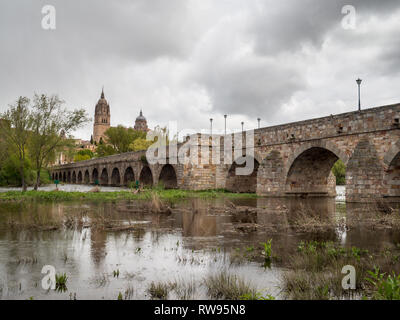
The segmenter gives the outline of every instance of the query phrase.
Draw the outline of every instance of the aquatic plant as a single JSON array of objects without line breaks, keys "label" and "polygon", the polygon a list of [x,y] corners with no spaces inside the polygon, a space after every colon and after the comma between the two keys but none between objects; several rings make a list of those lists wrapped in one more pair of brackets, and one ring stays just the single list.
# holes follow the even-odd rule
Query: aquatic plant
[{"label": "aquatic plant", "polygon": [[262,295],[262,293],[257,292],[254,294],[246,294],[241,296],[240,299],[241,300],[274,300],[277,299],[273,296],[268,294],[266,295]]},{"label": "aquatic plant", "polygon": [[55,279],[56,277],[56,286],[55,290],[59,292],[63,292],[67,291],[67,287],[66,284],[68,280],[68,278],[66,274],[65,273],[63,274],[56,274]]},{"label": "aquatic plant", "polygon": [[263,247],[262,255],[263,255],[266,260],[271,260],[272,256],[272,239],[270,239],[266,242],[261,243],[261,244]]},{"label": "aquatic plant", "polygon": [[373,299],[382,300],[400,300],[400,274],[396,276],[396,275],[393,271],[391,275],[390,274],[386,276],[386,274],[381,272],[379,268],[375,266],[374,271],[368,271],[369,276],[365,279],[373,285],[373,289],[374,291],[372,297]]},{"label": "aquatic plant", "polygon": [[156,282],[158,283],[152,282],[151,283],[147,290],[151,298],[151,299],[166,300],[168,296],[169,286],[168,284],[161,282]]},{"label": "aquatic plant", "polygon": [[223,271],[215,275],[211,275],[207,277],[204,281],[207,291],[208,295],[213,299],[239,300],[243,296],[248,295],[255,296],[257,292],[255,288],[248,282],[241,278],[226,271]]},{"label": "aquatic plant", "polygon": [[118,278],[120,273],[119,269],[115,270],[113,272],[113,277],[116,278],[114,277]]}]

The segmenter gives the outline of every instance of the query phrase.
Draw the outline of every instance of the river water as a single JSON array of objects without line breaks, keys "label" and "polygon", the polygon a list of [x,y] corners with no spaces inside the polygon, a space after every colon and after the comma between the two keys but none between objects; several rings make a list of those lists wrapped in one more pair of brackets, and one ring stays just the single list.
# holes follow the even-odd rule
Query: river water
[{"label": "river water", "polygon": [[[237,275],[252,284],[262,295],[271,294],[281,299],[281,276],[285,269],[284,263],[296,249],[300,240],[329,240],[337,242],[344,246],[357,246],[372,250],[380,250],[384,247],[400,242],[399,234],[388,229],[370,230],[360,227],[348,228],[345,223],[349,221],[349,209],[344,206],[344,188],[338,187],[338,198],[292,199],[238,199],[234,200],[218,199],[189,199],[172,204],[172,211],[168,213],[152,213],[143,201],[38,203],[0,203],[0,298],[8,299],[116,299],[120,293],[125,299],[150,299],[147,290],[152,282],[174,282],[194,287],[185,297],[193,299],[209,299],[204,281],[207,277],[223,272]],[[292,220],[292,213],[300,210],[311,211],[333,222],[332,227],[321,230],[294,230]],[[54,266],[57,274],[67,274],[67,291],[44,290],[42,286],[42,268],[46,265]],[[246,253],[260,249],[260,243],[272,239],[273,254],[280,258],[267,267],[257,259],[246,259]],[[237,208],[258,208],[257,214],[251,211],[244,215],[237,215],[230,209],[233,205]],[[65,185],[60,189],[86,191],[85,186]],[[170,291],[169,299],[180,298],[179,293]],[[102,228],[96,227],[99,223],[120,227]],[[80,219],[65,223],[66,216]],[[64,221],[63,227],[54,227],[60,220]],[[102,191],[112,190],[116,188],[102,188]]]}]

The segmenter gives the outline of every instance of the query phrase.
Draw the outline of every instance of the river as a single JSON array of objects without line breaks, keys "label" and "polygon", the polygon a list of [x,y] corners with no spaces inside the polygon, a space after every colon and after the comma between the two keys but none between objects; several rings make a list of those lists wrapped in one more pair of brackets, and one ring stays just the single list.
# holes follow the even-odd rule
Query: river
[{"label": "river", "polygon": [[[313,199],[238,199],[229,201],[225,199],[187,199],[173,204],[171,213],[154,214],[144,209],[146,204],[140,201],[38,203],[34,202],[0,203],[0,299],[116,299],[120,294],[127,299],[150,299],[148,289],[152,282],[170,282],[192,284],[193,290],[187,290],[185,297],[192,299],[209,299],[207,290],[203,283],[208,276],[222,272],[234,274],[247,280],[261,293],[281,298],[281,276],[285,269],[284,263],[278,262],[289,258],[301,240],[318,239],[334,241],[345,247],[356,246],[378,251],[386,245],[400,242],[399,234],[388,229],[368,230],[361,227],[346,228],[346,208],[344,204],[344,187],[338,187],[336,199],[317,198]],[[320,231],[294,231],[291,227],[291,213],[304,208],[316,212],[330,221],[334,221],[334,228]],[[68,278],[66,292],[42,289],[42,268],[46,265],[54,266],[57,274],[66,274]],[[280,257],[267,268],[262,261],[244,258],[247,252],[258,250],[260,243],[272,239],[273,254]],[[236,206],[263,209],[260,213],[241,216],[235,215],[226,208]],[[45,227],[69,216],[80,217],[80,223],[72,221],[54,229]],[[88,191],[89,186],[63,185],[60,190]],[[116,229],[95,227],[99,221],[121,226]],[[177,292],[171,291],[168,299],[181,298]],[[102,188],[102,191],[115,190],[119,188]]]}]

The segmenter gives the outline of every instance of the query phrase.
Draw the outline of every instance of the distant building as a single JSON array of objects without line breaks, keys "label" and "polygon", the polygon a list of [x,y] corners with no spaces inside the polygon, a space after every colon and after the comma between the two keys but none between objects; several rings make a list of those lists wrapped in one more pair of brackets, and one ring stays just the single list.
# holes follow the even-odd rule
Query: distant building
[{"label": "distant building", "polygon": [[95,143],[99,143],[102,138],[102,140],[106,139],[104,134],[110,127],[110,107],[104,95],[104,90],[102,90],[101,97],[98,102],[95,108],[94,126],[93,131],[93,140]]},{"label": "distant building", "polygon": [[[94,143],[99,144],[100,140],[105,141],[105,132],[111,127],[110,120],[110,106],[106,99],[105,100],[104,90],[102,90],[100,99],[96,105],[95,110],[93,133],[92,138]],[[135,121],[134,129],[139,131],[148,132],[149,130],[146,119],[143,114],[141,109],[139,115]]]},{"label": "distant building", "polygon": [[134,129],[139,131],[148,132],[149,130],[148,126],[147,125],[147,121],[145,117],[143,115],[142,110],[140,110],[140,114],[136,119],[134,127]]}]

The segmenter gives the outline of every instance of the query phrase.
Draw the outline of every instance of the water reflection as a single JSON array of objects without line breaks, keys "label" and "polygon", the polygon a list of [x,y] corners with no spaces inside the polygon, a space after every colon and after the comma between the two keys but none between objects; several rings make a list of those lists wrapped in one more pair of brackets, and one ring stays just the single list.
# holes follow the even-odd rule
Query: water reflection
[{"label": "water reflection", "polygon": [[[147,299],[146,287],[153,281],[202,281],[206,275],[227,269],[252,281],[261,292],[267,292],[279,296],[280,274],[290,256],[296,249],[299,241],[308,239],[337,241],[345,246],[355,246],[378,251],[400,242],[400,234],[390,229],[372,229],[360,224],[369,207],[338,203],[332,198],[295,199],[261,198],[244,200],[210,199],[189,199],[173,205],[172,213],[168,215],[151,213],[146,203],[138,201],[67,203],[0,203],[0,296],[4,299],[69,299],[71,293],[78,299],[116,299],[119,293],[133,287],[129,297],[136,299]],[[264,269],[261,263],[245,261],[233,264],[232,255],[236,248],[256,247],[269,239],[273,239],[273,251],[280,259],[272,264],[271,269]],[[54,265],[58,273],[68,274],[67,292],[61,293],[42,290],[41,285],[43,265]],[[200,287],[194,298],[207,298],[205,289]],[[122,230],[100,228],[109,224],[124,226]],[[117,278],[113,277],[114,270],[119,270],[121,275]],[[306,222],[299,230],[299,219]]]}]

